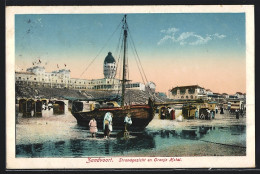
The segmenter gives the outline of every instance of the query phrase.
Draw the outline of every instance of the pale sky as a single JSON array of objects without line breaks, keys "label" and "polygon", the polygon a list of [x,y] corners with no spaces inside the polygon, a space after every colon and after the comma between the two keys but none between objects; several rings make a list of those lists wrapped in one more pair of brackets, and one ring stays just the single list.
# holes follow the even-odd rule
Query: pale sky
[{"label": "pale sky", "polygon": [[[245,13],[183,13],[159,14],[129,14],[127,17],[128,25],[144,70],[149,81],[155,82],[158,91],[162,92],[166,92],[173,87],[185,85],[193,85],[197,84],[214,92],[234,94],[236,92],[246,92],[246,70],[245,35]],[[36,15],[15,15],[15,44],[16,68],[25,70],[40,59],[42,63],[40,65],[45,67],[47,72],[57,70],[57,63],[60,68],[65,68],[64,63],[71,71],[71,77],[90,79],[103,78],[103,61],[109,51],[111,51],[117,61],[117,51],[120,32],[120,28],[116,30],[124,14],[55,14],[57,15],[46,14]],[[129,56],[130,79],[136,82],[142,82],[133,54],[131,47],[129,46]],[[84,70],[96,56],[96,59],[87,71]]]}]

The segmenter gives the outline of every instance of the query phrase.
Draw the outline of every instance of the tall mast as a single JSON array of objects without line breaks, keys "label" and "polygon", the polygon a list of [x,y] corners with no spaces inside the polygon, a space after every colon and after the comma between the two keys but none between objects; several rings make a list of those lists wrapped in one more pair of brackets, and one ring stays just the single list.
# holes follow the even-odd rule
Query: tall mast
[{"label": "tall mast", "polygon": [[125,61],[126,55],[126,49],[127,33],[127,27],[126,18],[126,14],[124,17],[124,22],[123,26],[124,32],[124,48],[123,63],[123,72],[122,87],[122,94],[121,107],[125,106],[124,105],[125,89],[126,73]]}]

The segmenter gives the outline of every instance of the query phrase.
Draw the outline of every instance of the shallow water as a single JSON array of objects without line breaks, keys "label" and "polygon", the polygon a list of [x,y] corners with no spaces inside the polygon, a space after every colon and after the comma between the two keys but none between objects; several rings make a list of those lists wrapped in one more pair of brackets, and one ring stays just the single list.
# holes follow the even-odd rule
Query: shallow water
[{"label": "shallow water", "polygon": [[[120,138],[116,137],[119,131],[113,131],[109,139],[104,139],[102,130],[99,130],[96,138],[91,138],[89,131],[86,127],[78,126],[73,116],[69,113],[59,116],[53,116],[50,111],[44,111],[42,118],[18,118],[19,123],[16,127],[16,157],[75,157],[98,156],[124,156],[132,153],[149,151],[152,150],[160,150],[172,146],[176,146],[177,147],[194,144],[198,144],[202,142],[207,142],[221,144],[231,146],[246,147],[246,128],[244,124],[238,124],[228,125],[223,123],[224,118],[220,119],[221,115],[217,115],[215,120],[207,121],[209,120],[187,120],[182,123],[170,120],[159,120],[156,116],[143,132],[131,132],[129,139]],[[238,121],[231,117],[230,116],[225,118],[230,120]],[[218,122],[222,120],[223,124],[213,124]]]}]

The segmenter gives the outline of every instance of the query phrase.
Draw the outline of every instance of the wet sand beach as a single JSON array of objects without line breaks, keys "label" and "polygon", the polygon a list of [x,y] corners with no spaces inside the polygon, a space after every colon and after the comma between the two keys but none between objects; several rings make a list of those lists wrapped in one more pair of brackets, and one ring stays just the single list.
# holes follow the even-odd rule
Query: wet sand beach
[{"label": "wet sand beach", "polygon": [[149,150],[151,151],[133,153],[128,155],[134,157],[134,156],[139,157],[161,157],[159,156],[168,157],[182,157],[201,156],[199,157],[208,156],[245,156],[246,154],[246,148],[244,147],[237,147],[220,144],[211,143],[207,142],[198,142],[197,144],[187,145],[181,145],[168,147],[161,150]]},{"label": "wet sand beach", "polygon": [[[103,130],[99,130],[95,139],[90,137],[90,133],[87,127],[78,126],[75,118],[68,112],[64,115],[53,115],[51,110],[43,110],[43,117],[22,118],[21,114],[18,115],[16,127],[16,135],[17,157],[66,157],[75,156],[79,157],[92,156],[152,156],[160,156],[164,157],[177,156],[242,156],[246,155],[246,130],[245,126],[246,116],[236,119],[234,115],[226,113],[223,115],[219,114],[212,120],[184,120],[182,123],[175,120],[159,120],[157,114],[147,127],[144,132],[130,132],[130,136],[129,140],[118,140],[116,137],[117,131],[113,131],[110,139],[104,139],[103,134]],[[195,132],[195,134],[185,134],[185,131]],[[206,132],[201,132],[203,130]]]}]

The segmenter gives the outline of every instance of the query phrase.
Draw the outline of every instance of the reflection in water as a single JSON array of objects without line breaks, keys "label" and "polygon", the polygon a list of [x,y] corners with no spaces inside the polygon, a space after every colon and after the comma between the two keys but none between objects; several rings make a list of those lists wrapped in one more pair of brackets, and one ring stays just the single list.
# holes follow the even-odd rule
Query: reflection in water
[{"label": "reflection in water", "polygon": [[17,157],[50,157],[54,156],[59,157],[64,157],[68,156],[69,157],[98,156],[102,156],[121,155],[130,152],[143,149],[150,149],[155,148],[155,143],[152,136],[144,132],[138,133],[132,133],[130,138],[126,140],[124,139],[117,139],[113,137],[109,139],[100,138],[72,139],[66,141],[50,142],[46,142],[42,144],[16,145],[16,153]]},{"label": "reflection in water", "polygon": [[33,145],[33,148],[36,152],[40,152],[43,148],[43,144],[39,143]]},{"label": "reflection in water", "polygon": [[65,141],[59,141],[54,143],[55,151],[56,152],[58,156],[62,156],[62,154],[64,154],[65,145]]},{"label": "reflection in water", "polygon": [[24,154],[24,156],[31,157],[32,157],[32,144],[24,145],[23,144],[21,145],[16,146],[16,153],[17,155]]},{"label": "reflection in water", "polygon": [[196,139],[197,133],[196,135],[196,130],[194,129],[184,129],[186,130],[182,130],[181,135],[182,138],[189,139]]},{"label": "reflection in water", "polygon": [[200,126],[199,129],[199,138],[201,138],[205,136],[208,132],[210,129],[210,127]]},{"label": "reflection in water", "polygon": [[161,130],[160,133],[162,138],[169,138],[170,136],[170,132],[172,131],[166,130]]},{"label": "reflection in water", "polygon": [[231,127],[230,126],[231,134],[234,135],[239,135],[240,134],[245,133],[246,129],[245,128],[247,127],[243,126],[236,125]]},{"label": "reflection in water", "polygon": [[105,154],[107,155],[111,154],[108,152],[110,152],[109,147],[109,141],[105,141]]},{"label": "reflection in water", "polygon": [[142,132],[130,132],[130,139],[120,139],[116,137],[119,132],[113,131],[110,139],[104,139],[102,133],[97,134],[97,138],[91,138],[87,135],[86,128],[78,126],[71,128],[76,131],[80,138],[76,139],[65,138],[61,141],[46,141],[42,143],[28,144],[22,144],[16,145],[16,156],[19,157],[75,157],[98,156],[121,156],[136,151],[155,149],[159,149],[170,146],[198,143],[199,140],[220,143],[224,143],[232,145],[237,144],[244,147],[246,146],[246,127],[241,125],[234,126],[227,127],[199,126],[186,127],[182,129],[162,130],[157,130],[147,129]]},{"label": "reflection in water", "polygon": [[70,141],[70,148],[68,148],[72,151],[72,155],[75,156],[80,156],[82,155],[84,146],[85,146],[82,141],[75,139],[71,140]]}]

